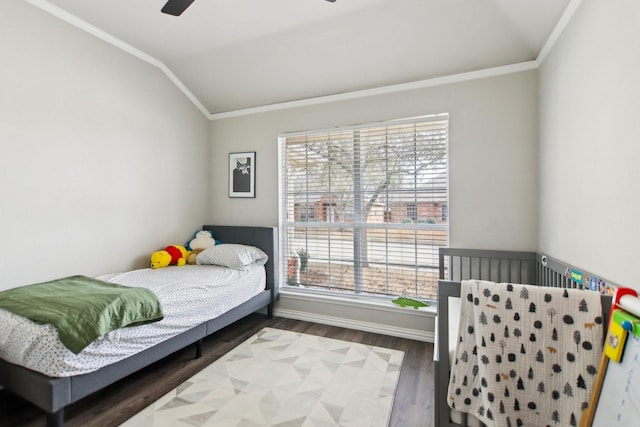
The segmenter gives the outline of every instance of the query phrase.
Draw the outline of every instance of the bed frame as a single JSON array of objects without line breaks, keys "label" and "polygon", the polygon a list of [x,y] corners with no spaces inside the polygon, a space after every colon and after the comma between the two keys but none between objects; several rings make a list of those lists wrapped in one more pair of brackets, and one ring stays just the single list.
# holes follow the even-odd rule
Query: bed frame
[{"label": "bed frame", "polygon": [[202,229],[212,231],[216,239],[226,243],[234,243],[251,245],[261,248],[269,257],[266,267],[266,287],[264,291],[241,305],[217,317],[130,357],[87,374],[68,377],[50,377],[0,359],[0,385],[34,404],[47,412],[47,427],[61,427],[64,423],[64,407],[69,405],[191,344],[196,344],[196,358],[202,355],[202,340],[209,335],[252,313],[266,308],[268,318],[273,316],[273,304],[278,298],[278,242],[277,229],[268,227],[220,226],[205,225]]},{"label": "bed frame", "polygon": [[[463,427],[468,425],[467,413],[461,413],[461,425],[451,421],[447,397],[450,370],[449,347],[449,297],[460,297],[460,281],[471,279],[486,280],[496,282],[503,282],[565,288],[583,288],[583,286],[568,278],[565,274],[568,268],[574,268],[555,259],[533,252],[524,252],[468,249],[439,248],[438,308],[435,358],[434,362],[435,380],[435,424],[439,427]],[[603,319],[608,318],[612,297],[602,295]],[[593,275],[581,269],[585,275]],[[485,426],[482,422],[479,426]]]}]

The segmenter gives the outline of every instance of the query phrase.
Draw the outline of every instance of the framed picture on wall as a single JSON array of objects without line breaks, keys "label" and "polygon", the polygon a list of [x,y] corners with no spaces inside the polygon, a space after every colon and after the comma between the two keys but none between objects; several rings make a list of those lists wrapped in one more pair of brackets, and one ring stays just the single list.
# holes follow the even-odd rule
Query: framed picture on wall
[{"label": "framed picture on wall", "polygon": [[240,198],[255,198],[255,180],[256,152],[242,152],[240,153],[229,153],[229,197]]}]

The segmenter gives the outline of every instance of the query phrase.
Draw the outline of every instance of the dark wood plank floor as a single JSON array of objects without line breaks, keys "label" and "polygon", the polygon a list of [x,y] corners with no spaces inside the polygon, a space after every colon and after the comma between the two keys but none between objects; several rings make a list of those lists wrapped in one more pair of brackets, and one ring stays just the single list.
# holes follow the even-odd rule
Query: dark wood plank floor
[{"label": "dark wood plank floor", "polygon": [[[66,408],[64,425],[70,427],[101,426],[117,426],[217,359],[261,329],[266,326],[400,350],[405,351],[405,356],[390,422],[390,426],[414,427],[434,425],[433,395],[434,391],[433,345],[429,343],[295,320],[280,318],[267,319],[264,315],[254,314],[206,338],[204,344],[203,357],[194,359],[195,351],[193,346],[178,352]],[[5,390],[0,390],[0,426],[31,427],[40,427],[45,425],[44,413],[36,407]]]}]

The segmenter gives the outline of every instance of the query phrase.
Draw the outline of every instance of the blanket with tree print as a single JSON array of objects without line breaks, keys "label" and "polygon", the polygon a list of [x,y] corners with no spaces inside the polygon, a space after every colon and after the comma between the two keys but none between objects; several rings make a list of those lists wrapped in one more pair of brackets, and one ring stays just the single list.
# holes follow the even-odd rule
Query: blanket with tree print
[{"label": "blanket with tree print", "polygon": [[469,279],[461,284],[461,314],[458,338],[448,391],[448,401],[450,407],[473,415],[489,426],[577,426],[583,409],[587,406],[602,350],[603,328],[602,310],[599,293],[585,290],[542,287],[532,285],[504,284]]}]

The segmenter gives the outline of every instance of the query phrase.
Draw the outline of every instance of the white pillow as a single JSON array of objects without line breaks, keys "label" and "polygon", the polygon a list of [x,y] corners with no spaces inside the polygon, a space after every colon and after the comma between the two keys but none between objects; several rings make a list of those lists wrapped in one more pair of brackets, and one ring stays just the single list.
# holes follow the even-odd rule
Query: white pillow
[{"label": "white pillow", "polygon": [[208,248],[199,253],[196,258],[196,264],[201,265],[216,265],[235,269],[242,270],[252,264],[265,265],[269,257],[259,248],[252,246],[237,244],[220,244]]}]

